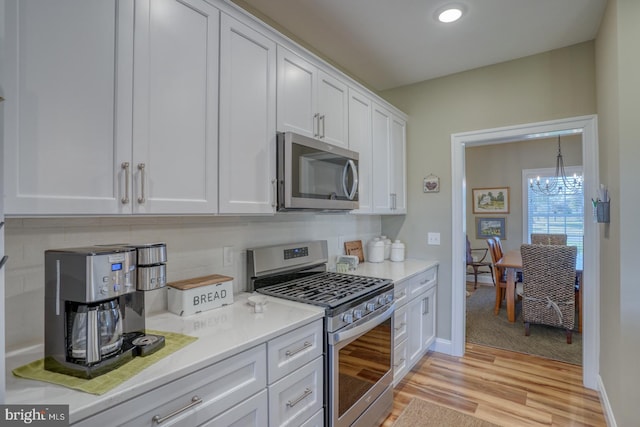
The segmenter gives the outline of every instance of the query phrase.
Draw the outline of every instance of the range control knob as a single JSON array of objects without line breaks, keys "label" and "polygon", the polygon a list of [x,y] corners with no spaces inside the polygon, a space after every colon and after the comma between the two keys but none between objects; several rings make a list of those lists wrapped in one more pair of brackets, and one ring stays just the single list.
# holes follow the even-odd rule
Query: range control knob
[{"label": "range control knob", "polygon": [[386,303],[386,297],[383,295],[382,295],[377,298],[377,304],[380,305],[385,305]]},{"label": "range control knob", "polygon": [[345,323],[352,323],[353,321],[353,314],[350,312],[348,312],[343,314],[342,319]]},{"label": "range control knob", "polygon": [[386,297],[386,301],[387,303],[391,303],[393,300],[394,299],[392,294],[387,294]]},{"label": "range control knob", "polygon": [[373,302],[370,302],[366,304],[366,309],[371,312],[375,310],[376,306],[377,305]]},{"label": "range control knob", "polygon": [[357,320],[362,318],[363,317],[363,313],[361,309],[356,309],[355,311],[354,309],[353,315],[354,319],[356,319]]}]

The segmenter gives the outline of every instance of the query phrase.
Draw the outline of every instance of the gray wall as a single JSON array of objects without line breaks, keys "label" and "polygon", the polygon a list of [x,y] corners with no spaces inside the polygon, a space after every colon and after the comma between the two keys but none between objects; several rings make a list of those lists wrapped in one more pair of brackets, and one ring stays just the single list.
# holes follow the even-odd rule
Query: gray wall
[{"label": "gray wall", "polygon": [[[441,260],[438,299],[437,336],[443,339],[451,339],[451,287],[465,284],[451,284],[451,236],[452,232],[451,209],[451,134],[468,131],[592,114],[596,113],[594,50],[594,42],[588,42],[577,45],[387,91],[380,94],[409,115],[407,158],[408,214],[404,217],[383,217],[382,222],[383,233],[406,241],[408,257],[435,258]],[[431,173],[440,177],[442,190],[438,193],[422,193],[422,179]],[[441,246],[426,246],[428,231],[441,232]]]},{"label": "gray wall", "polygon": [[[502,240],[503,247],[507,250],[518,249],[523,241],[522,169],[555,168],[557,149],[557,138],[523,141],[466,148],[465,153],[465,176],[467,188],[467,210],[466,215],[467,233],[473,248],[487,248],[485,239],[476,240],[476,217],[497,216],[506,217],[506,239]],[[472,188],[493,188],[495,187],[509,187],[509,196],[510,202],[509,213],[492,215],[473,213]],[[577,135],[562,137],[561,144],[565,167],[582,165],[582,138]]]},{"label": "gray wall", "polygon": [[617,425],[626,426],[638,425],[637,387],[640,382],[640,372],[637,368],[638,355],[640,351],[640,288],[638,284],[636,263],[640,236],[640,223],[637,218],[640,207],[640,194],[638,162],[640,158],[640,118],[638,104],[640,97],[640,56],[637,51],[640,38],[640,3],[636,0],[610,0],[596,42],[596,60],[600,153],[600,177],[602,182],[608,185],[611,193],[611,223],[600,227],[601,237],[600,253],[601,263],[601,314],[600,331],[601,335],[600,374],[615,416]]}]

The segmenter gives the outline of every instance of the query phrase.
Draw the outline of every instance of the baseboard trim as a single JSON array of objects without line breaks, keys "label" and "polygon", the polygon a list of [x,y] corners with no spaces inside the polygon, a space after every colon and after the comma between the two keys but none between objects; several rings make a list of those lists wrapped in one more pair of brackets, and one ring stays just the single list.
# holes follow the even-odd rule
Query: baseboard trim
[{"label": "baseboard trim", "polygon": [[463,356],[461,355],[453,355],[453,348],[452,341],[439,338],[437,338],[430,348],[430,350],[441,353],[454,356]]},{"label": "baseboard trim", "polygon": [[597,385],[602,407],[606,422],[608,427],[617,427],[617,423],[616,423],[612,408],[608,398],[604,384],[600,375],[598,375],[597,380]]}]

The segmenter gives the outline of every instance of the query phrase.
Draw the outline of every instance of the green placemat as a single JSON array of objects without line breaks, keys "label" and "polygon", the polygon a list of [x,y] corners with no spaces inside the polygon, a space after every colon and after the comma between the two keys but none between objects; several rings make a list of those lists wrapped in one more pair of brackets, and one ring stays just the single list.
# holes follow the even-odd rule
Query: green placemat
[{"label": "green placemat", "polygon": [[124,365],[96,378],[84,379],[45,370],[44,365],[44,358],[17,368],[11,371],[16,377],[43,381],[98,395],[105,393],[129,379],[147,367],[187,345],[193,342],[198,338],[176,333],[146,330],[147,334],[161,335],[165,337],[165,346],[161,349],[150,355],[143,357],[135,357]]}]

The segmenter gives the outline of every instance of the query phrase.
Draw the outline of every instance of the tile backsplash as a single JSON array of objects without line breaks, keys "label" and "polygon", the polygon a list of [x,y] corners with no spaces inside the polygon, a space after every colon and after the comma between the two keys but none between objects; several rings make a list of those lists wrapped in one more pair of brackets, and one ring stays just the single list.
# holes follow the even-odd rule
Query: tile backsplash
[{"label": "tile backsplash", "polygon": [[[5,252],[9,257],[6,270],[5,307],[6,347],[7,351],[25,346],[42,343],[44,338],[44,251],[48,249],[115,243],[143,243],[166,242],[168,255],[167,280],[172,281],[218,273],[234,277],[234,294],[246,290],[245,264],[246,248],[281,243],[320,239],[328,241],[330,264],[335,262],[335,256],[342,253],[341,242],[360,238],[364,242],[381,233],[381,221],[379,216],[360,216],[344,214],[307,214],[283,214],[272,217],[105,217],[57,218],[6,218]],[[145,293],[147,313],[166,310],[166,289],[161,289]],[[230,266],[223,266],[223,247],[232,247],[232,262]]]}]

